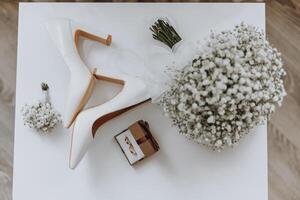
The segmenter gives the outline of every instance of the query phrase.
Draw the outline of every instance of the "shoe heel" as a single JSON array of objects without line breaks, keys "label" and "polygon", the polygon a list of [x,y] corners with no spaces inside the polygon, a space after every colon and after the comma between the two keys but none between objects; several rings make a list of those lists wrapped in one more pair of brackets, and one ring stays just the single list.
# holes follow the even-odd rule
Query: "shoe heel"
[{"label": "shoe heel", "polygon": [[72,30],[73,35],[76,46],[77,46],[79,39],[80,36],[86,38],[100,43],[107,46],[110,46],[112,42],[112,36],[108,34],[106,38],[101,37],[100,35],[103,35],[104,33],[93,30],[87,26],[81,25],[71,20],[69,20],[70,25]]},{"label": "shoe heel", "polygon": [[87,32],[80,29],[77,29],[75,32],[74,36],[74,40],[77,47],[80,35],[82,37],[84,37],[94,41],[98,42],[107,46],[110,46],[112,42],[112,36],[110,35],[108,35],[106,39],[105,39],[101,37]]}]

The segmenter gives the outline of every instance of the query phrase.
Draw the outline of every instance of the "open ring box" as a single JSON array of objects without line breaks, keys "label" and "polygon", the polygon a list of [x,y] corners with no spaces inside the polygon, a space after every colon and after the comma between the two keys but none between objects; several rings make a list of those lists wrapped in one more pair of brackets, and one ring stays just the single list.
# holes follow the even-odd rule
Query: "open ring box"
[{"label": "open ring box", "polygon": [[159,146],[158,144],[152,135],[149,128],[149,124],[146,121],[140,120],[129,126],[129,128],[116,135],[115,138],[120,147],[128,161],[130,165],[134,165],[136,163],[153,154],[159,150]]}]

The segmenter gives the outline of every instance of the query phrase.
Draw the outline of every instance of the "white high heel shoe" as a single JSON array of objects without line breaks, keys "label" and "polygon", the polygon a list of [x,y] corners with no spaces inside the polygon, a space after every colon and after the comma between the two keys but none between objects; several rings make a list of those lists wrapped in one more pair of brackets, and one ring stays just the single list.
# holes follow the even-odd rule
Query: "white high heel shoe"
[{"label": "white high heel shoe", "polygon": [[79,55],[77,47],[80,36],[99,42],[102,44],[109,46],[112,40],[112,36],[108,35],[106,39],[100,37],[92,34],[85,31],[87,29],[74,24],[71,20],[61,18],[48,21],[46,24],[47,29],[52,39],[56,45],[70,71],[70,78],[68,90],[63,117],[63,125],[69,128],[75,119],[77,115],[82,109],[88,100],[92,90],[94,83],[95,79],[93,74],[83,62]]},{"label": "white high heel shoe", "polygon": [[114,97],[114,98],[103,104],[95,107],[84,110],[78,114],[73,127],[72,134],[70,155],[69,164],[70,168],[73,169],[77,166],[87,151],[90,144],[93,140],[95,138],[97,129],[106,122],[113,118],[118,116],[123,113],[133,108],[150,100],[150,97],[147,88],[146,84],[141,80],[127,75],[113,76],[115,78],[109,78],[112,76],[98,75],[94,75],[97,79],[109,81],[121,84],[123,85],[123,88],[119,94]]}]

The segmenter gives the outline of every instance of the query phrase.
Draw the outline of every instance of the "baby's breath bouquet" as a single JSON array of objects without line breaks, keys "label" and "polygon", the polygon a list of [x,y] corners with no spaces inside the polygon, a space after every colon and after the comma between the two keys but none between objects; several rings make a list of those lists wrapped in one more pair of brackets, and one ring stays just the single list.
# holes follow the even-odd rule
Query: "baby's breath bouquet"
[{"label": "baby's breath bouquet", "polygon": [[264,33],[254,26],[248,25],[241,23],[232,30],[216,33],[212,32],[207,42],[198,57],[193,60],[191,65],[186,66],[176,74],[175,78],[169,89],[163,95],[160,102],[166,115],[171,118],[173,122],[179,129],[180,133],[197,142],[215,150],[219,150],[237,144],[244,135],[248,134],[251,129],[265,122],[275,110],[276,105],[280,105],[286,93],[284,87],[282,77],[286,74],[282,66],[281,54],[266,41]]},{"label": "baby's breath bouquet", "polygon": [[22,107],[21,112],[23,117],[24,125],[26,125],[30,128],[32,128],[39,132],[44,133],[50,132],[53,128],[55,128],[57,124],[61,122],[61,118],[60,114],[55,111],[50,101],[48,91],[49,87],[46,83],[42,83],[41,86],[42,90],[44,93],[44,100],[41,100],[34,104],[30,105],[26,104]]}]

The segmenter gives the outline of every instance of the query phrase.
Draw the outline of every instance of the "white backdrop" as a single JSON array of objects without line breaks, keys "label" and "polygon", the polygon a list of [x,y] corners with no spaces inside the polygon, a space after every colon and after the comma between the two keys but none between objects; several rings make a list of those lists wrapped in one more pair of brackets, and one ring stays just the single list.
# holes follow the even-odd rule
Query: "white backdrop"
[{"label": "white backdrop", "polygon": [[[240,145],[233,149],[228,149],[220,153],[213,152],[179,135],[168,119],[163,116],[158,106],[146,104],[111,121],[98,130],[96,139],[78,167],[74,170],[68,169],[68,160],[70,144],[70,131],[59,127],[50,135],[41,135],[37,134],[23,125],[20,113],[21,106],[26,103],[31,103],[41,98],[40,83],[45,80],[49,85],[52,101],[56,109],[63,112],[64,100],[69,76],[68,71],[61,56],[52,42],[44,26],[45,21],[51,18],[60,17],[70,18],[77,22],[112,35],[115,47],[132,50],[143,58],[149,45],[154,44],[148,27],[148,20],[162,14],[170,16],[176,20],[177,28],[182,36],[191,40],[202,38],[209,34],[210,29],[220,30],[231,27],[243,21],[265,28],[265,4],[225,4],[221,3],[213,4],[129,4],[53,3],[20,3],[19,18],[17,83],[15,134],[13,200],[78,200],[83,199],[94,200],[98,199],[109,200],[136,200],[140,199],[149,200],[183,199],[190,200],[198,199],[219,200],[267,200],[267,133],[266,126],[260,127],[241,141]],[[140,163],[136,167],[131,167],[112,137],[135,121],[140,119],[148,120],[154,136],[157,140],[161,148],[158,153]],[[106,70],[100,57],[106,53],[103,47],[95,43],[86,43],[89,48],[85,48],[84,57],[89,66],[100,66],[99,71]],[[91,101],[91,105],[112,92],[110,88],[104,90],[105,83],[97,83],[95,92]]]}]

